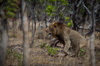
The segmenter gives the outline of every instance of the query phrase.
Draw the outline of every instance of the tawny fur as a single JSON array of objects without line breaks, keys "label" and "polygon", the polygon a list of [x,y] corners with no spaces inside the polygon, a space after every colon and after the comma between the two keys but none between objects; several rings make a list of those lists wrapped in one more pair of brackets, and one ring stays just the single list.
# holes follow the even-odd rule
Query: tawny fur
[{"label": "tawny fur", "polygon": [[44,28],[41,30],[36,32],[35,38],[38,39],[50,39],[52,37],[48,37],[48,33],[44,30],[46,30],[46,28]]},{"label": "tawny fur", "polygon": [[71,47],[73,47],[71,48],[75,51],[75,55],[76,53],[77,55],[80,48],[85,46],[86,44],[86,38],[84,37],[79,33],[78,32],[67,27],[66,24],[65,24],[61,22],[53,22],[53,24],[52,22],[50,26],[49,24],[49,27],[45,30],[49,33],[51,33],[53,37],[58,39],[64,46],[64,52],[68,54],[70,46]]}]

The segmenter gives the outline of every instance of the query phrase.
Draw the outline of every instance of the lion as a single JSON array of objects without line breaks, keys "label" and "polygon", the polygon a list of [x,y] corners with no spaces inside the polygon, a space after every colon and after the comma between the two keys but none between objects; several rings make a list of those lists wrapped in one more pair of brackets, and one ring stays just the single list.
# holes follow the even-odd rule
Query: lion
[{"label": "lion", "polygon": [[78,55],[79,49],[85,46],[86,46],[86,38],[84,37],[79,33],[78,32],[67,27],[67,25],[61,22],[55,21],[51,23],[46,30],[47,33],[55,38],[57,38],[61,44],[62,43],[64,45],[64,49],[63,50],[65,54],[70,54],[70,51],[69,51],[71,47],[74,51],[75,55]]},{"label": "lion", "polygon": [[44,31],[47,29],[45,28],[41,29],[41,30],[36,32],[35,37],[37,39],[51,39],[51,37],[48,37],[48,33]]}]

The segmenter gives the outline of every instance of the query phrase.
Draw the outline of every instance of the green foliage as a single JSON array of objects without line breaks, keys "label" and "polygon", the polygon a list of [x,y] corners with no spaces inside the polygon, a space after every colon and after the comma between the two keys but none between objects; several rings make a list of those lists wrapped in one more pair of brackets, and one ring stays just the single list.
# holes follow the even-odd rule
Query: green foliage
[{"label": "green foliage", "polygon": [[3,2],[3,0],[0,0],[0,2]]},{"label": "green foliage", "polygon": [[97,0],[98,3],[100,3],[100,0]]},{"label": "green foliage", "polygon": [[56,14],[52,13],[56,11],[55,9],[57,8],[55,6],[49,5],[48,5],[46,9],[47,14],[50,16],[54,16]]},{"label": "green foliage", "polygon": [[45,0],[40,0],[40,3],[43,4]]},{"label": "green foliage", "polygon": [[47,46],[48,54],[51,55],[55,55],[57,52],[58,48],[53,48],[49,46]]},{"label": "green foliage", "polygon": [[47,46],[46,47],[46,43],[44,43],[40,45],[40,48],[47,48],[48,54],[51,55],[55,55],[57,52],[58,48],[53,48],[49,46],[51,45]]},{"label": "green foliage", "polygon": [[65,17],[66,23],[69,19],[70,20],[67,25],[68,27],[73,26],[73,22],[72,19],[71,21],[69,17]]},{"label": "green foliage", "polygon": [[50,3],[55,3],[56,1],[62,4],[63,5],[67,6],[69,4],[68,1],[69,0],[46,0]]},{"label": "green foliage", "polygon": [[63,17],[63,12],[61,12],[60,15],[60,17]]},{"label": "green foliage", "polygon": [[10,0],[15,3],[19,3],[21,1],[19,0]]},{"label": "green foliage", "polygon": [[12,8],[9,6],[7,6],[2,9],[4,10],[16,12],[18,10],[16,8]]},{"label": "green foliage", "polygon": [[9,3],[9,6],[15,7],[13,9],[15,8],[19,8],[17,7],[19,6],[14,3]]},{"label": "green foliage", "polygon": [[12,18],[16,16],[17,9],[19,8],[18,4],[20,0],[7,0],[6,3],[5,7],[3,9],[5,13],[4,17],[7,18]]},{"label": "green foliage", "polygon": [[26,0],[29,2],[31,2],[31,0]]},{"label": "green foliage", "polygon": [[66,23],[70,18],[69,17],[65,17]]},{"label": "green foliage", "polygon": [[44,43],[40,45],[40,48],[42,48],[46,47],[46,43]]},{"label": "green foliage", "polygon": [[17,34],[14,34],[13,37],[16,38],[17,38]]},{"label": "green foliage", "polygon": [[70,22],[69,21],[67,25],[68,27],[73,26],[73,21],[71,19]]},{"label": "green foliage", "polygon": [[78,56],[84,56],[85,55],[85,51],[82,47],[79,52]]},{"label": "green foliage", "polygon": [[19,63],[17,63],[21,66],[22,66],[22,62],[21,62],[23,58],[23,54],[21,53],[15,52],[14,51],[13,56],[17,58]]},{"label": "green foliage", "polygon": [[[56,2],[62,4],[60,5],[67,6],[69,4],[68,1],[69,0],[48,0],[46,1],[47,3],[46,12],[48,15],[49,16],[56,16],[57,12],[56,14],[56,9],[59,7],[55,4]],[[60,17],[63,17],[63,12],[61,12],[60,15]],[[39,1],[44,2],[42,0]]]},{"label": "green foliage", "polygon": [[21,66],[22,66],[22,64],[23,54],[16,51],[14,51],[11,49],[7,49],[7,56],[10,57],[8,56],[13,56],[14,61],[15,60],[18,60],[18,65]]},{"label": "green foliage", "polygon": [[13,55],[18,58],[19,63],[20,61],[23,57],[23,54],[22,53],[14,52]]},{"label": "green foliage", "polygon": [[67,0],[57,0],[62,3],[62,5],[68,6],[67,5],[69,4]]},{"label": "green foliage", "polygon": [[8,56],[11,52],[12,54],[12,49],[7,49],[7,54]]},{"label": "green foliage", "polygon": [[52,3],[58,1],[56,0],[49,0],[47,1]]},{"label": "green foliage", "polygon": [[15,15],[15,13],[11,11],[7,11],[6,14],[7,17],[9,17],[13,18]]}]

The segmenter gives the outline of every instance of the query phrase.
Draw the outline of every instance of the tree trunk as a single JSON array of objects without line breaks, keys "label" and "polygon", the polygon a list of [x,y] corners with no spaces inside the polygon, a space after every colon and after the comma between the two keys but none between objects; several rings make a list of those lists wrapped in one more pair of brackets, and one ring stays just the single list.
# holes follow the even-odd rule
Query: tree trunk
[{"label": "tree trunk", "polygon": [[27,14],[26,15],[25,8],[26,4],[24,0],[22,0],[22,19],[23,31],[23,66],[29,66],[29,44],[28,31],[28,27]]},{"label": "tree trunk", "polygon": [[77,20],[75,20],[77,8],[76,6],[76,2],[73,7],[73,13],[72,17],[73,23],[73,28],[72,29],[77,31],[77,25],[75,21]]},{"label": "tree trunk", "polygon": [[73,21],[73,30],[77,30],[77,26],[75,20],[75,14],[74,14],[72,19]]},{"label": "tree trunk", "polygon": [[[36,28],[36,23],[35,18],[32,18],[32,42],[30,46],[32,48],[34,43],[34,39]],[[33,19],[34,19],[34,20],[33,21]],[[34,26],[34,27],[33,28],[33,26]]]},{"label": "tree trunk", "polygon": [[1,36],[0,49],[0,66],[6,66],[6,53],[8,40],[7,25],[7,19],[3,19],[1,22],[0,29],[2,35]]},{"label": "tree trunk", "polygon": [[95,33],[96,32],[93,32],[90,37],[90,66],[96,66],[95,63],[95,54],[94,47],[94,43],[95,35],[94,37]]},{"label": "tree trunk", "polygon": [[95,16],[94,12],[95,0],[92,0],[93,4],[92,5],[91,17],[90,21],[92,22],[92,33],[90,37],[90,66],[96,66],[95,59],[95,48],[94,44],[95,38]]}]

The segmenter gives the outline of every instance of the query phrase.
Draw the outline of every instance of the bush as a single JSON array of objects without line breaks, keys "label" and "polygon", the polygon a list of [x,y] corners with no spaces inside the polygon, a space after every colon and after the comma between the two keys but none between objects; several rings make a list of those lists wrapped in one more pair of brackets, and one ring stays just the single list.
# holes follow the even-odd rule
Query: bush
[{"label": "bush", "polygon": [[46,43],[44,43],[40,45],[40,48],[42,48],[46,47]]},{"label": "bush", "polygon": [[47,46],[48,54],[51,55],[55,55],[57,52],[58,48],[52,48],[49,46]]},{"label": "bush", "polygon": [[85,55],[85,51],[82,47],[79,52],[78,56],[84,56]]}]

